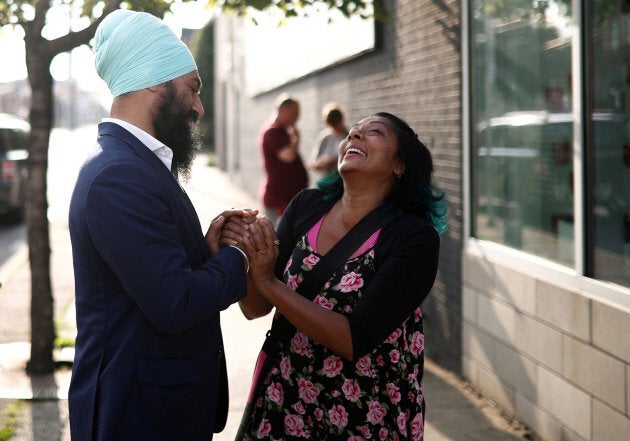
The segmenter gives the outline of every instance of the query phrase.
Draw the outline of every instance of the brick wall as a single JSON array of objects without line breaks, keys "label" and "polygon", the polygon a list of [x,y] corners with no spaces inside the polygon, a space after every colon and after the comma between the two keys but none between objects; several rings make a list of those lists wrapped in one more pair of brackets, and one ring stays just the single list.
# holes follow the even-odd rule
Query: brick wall
[{"label": "brick wall", "polygon": [[[439,275],[434,290],[424,306],[427,340],[427,354],[444,366],[461,373],[461,242],[462,238],[461,125],[461,73],[459,23],[459,2],[455,0],[405,0],[383,2],[391,17],[386,23],[377,23],[377,42],[375,50],[258,96],[250,97],[238,93],[236,123],[217,110],[219,125],[222,117],[235,133],[232,138],[217,141],[240,153],[225,164],[235,179],[253,195],[257,195],[262,174],[256,139],[258,128],[271,111],[274,99],[281,91],[293,94],[301,101],[301,115],[299,123],[302,139],[302,154],[307,156],[317,133],[321,130],[320,109],[327,101],[335,101],[345,106],[349,125],[377,111],[387,111],[403,118],[413,127],[432,152],[435,164],[436,184],[446,192],[450,207],[449,228],[443,237]],[[228,76],[223,80],[228,84],[237,80]],[[247,60],[235,59],[236,66]]]}]

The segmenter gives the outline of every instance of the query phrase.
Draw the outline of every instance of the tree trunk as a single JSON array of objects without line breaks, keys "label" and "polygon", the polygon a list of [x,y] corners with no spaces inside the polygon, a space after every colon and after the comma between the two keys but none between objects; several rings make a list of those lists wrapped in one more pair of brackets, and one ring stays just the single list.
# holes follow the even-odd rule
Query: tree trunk
[{"label": "tree trunk", "polygon": [[54,321],[54,305],[50,275],[50,248],[49,225],[47,214],[47,181],[48,149],[53,117],[53,79],[49,69],[52,59],[48,42],[41,35],[41,28],[34,22],[33,25],[25,27],[25,42],[27,70],[32,92],[32,98],[30,115],[31,133],[28,164],[29,177],[27,188],[27,202],[26,207],[31,280],[31,355],[26,369],[29,374],[48,374],[54,371],[53,353],[55,336]]}]

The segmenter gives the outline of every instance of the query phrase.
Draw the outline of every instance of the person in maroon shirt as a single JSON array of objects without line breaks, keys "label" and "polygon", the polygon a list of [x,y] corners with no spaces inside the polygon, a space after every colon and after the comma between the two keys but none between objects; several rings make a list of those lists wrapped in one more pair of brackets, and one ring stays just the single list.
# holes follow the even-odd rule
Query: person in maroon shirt
[{"label": "person in maroon shirt", "polygon": [[261,199],[266,215],[276,224],[288,204],[295,195],[308,186],[308,175],[299,152],[299,133],[295,125],[299,116],[299,102],[287,95],[281,95],[277,101],[275,116],[270,123],[266,123],[260,130],[259,143],[265,174],[261,187]]}]

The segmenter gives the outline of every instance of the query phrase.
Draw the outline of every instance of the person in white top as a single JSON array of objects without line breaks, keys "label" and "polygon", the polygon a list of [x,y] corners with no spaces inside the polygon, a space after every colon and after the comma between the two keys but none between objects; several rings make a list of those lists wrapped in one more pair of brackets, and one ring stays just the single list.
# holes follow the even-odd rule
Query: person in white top
[{"label": "person in white top", "polygon": [[312,161],[309,168],[313,170],[318,174],[318,180],[337,169],[338,151],[339,145],[349,131],[345,125],[343,109],[337,104],[332,102],[325,105],[322,110],[322,118],[327,127],[319,134],[317,142],[314,144],[312,152]]}]

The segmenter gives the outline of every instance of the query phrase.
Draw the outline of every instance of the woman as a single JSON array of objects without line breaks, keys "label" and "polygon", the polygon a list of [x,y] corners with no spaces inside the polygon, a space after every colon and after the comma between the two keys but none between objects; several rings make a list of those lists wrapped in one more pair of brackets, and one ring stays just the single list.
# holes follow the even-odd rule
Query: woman
[{"label": "woman", "polygon": [[[272,332],[279,344],[265,344],[267,368],[255,380],[249,405],[243,417],[238,439],[338,439],[349,440],[422,439],[425,407],[422,388],[424,338],[420,305],[431,289],[437,272],[440,233],[445,229],[446,212],[441,195],[435,195],[431,182],[432,162],[430,153],[404,121],[389,113],[378,113],[355,124],[339,147],[338,173],[320,183],[320,189],[305,190],[293,199],[279,225],[276,239],[272,223],[262,216],[245,230],[228,227],[223,237],[242,242],[249,259],[252,288],[240,305],[245,316],[250,319],[262,316],[276,308]],[[310,300],[295,292],[304,278],[344,235],[374,209],[379,214],[378,222],[366,241],[349,252],[346,262],[329,274]],[[281,326],[283,316],[292,326]]]}]

